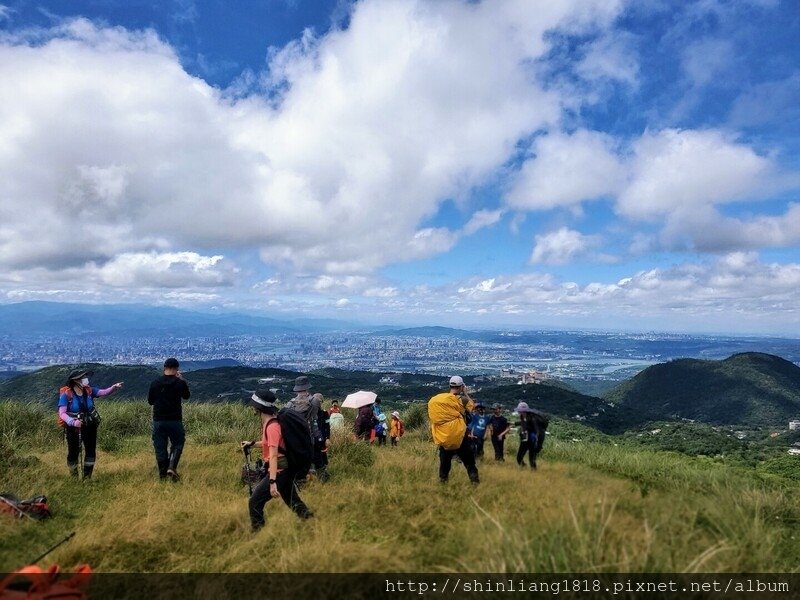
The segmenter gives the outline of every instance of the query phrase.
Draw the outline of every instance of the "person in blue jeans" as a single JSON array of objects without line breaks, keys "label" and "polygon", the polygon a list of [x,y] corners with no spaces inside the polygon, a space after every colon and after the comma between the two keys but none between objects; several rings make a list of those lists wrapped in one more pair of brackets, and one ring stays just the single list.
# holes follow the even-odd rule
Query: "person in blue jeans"
[{"label": "person in blue jeans", "polygon": [[163,375],[151,383],[148,395],[148,402],[153,408],[152,439],[160,478],[163,480],[169,477],[174,481],[179,481],[178,466],[185,443],[185,431],[182,419],[182,400],[189,400],[190,391],[179,370],[179,361],[175,358],[169,358],[165,361]]}]

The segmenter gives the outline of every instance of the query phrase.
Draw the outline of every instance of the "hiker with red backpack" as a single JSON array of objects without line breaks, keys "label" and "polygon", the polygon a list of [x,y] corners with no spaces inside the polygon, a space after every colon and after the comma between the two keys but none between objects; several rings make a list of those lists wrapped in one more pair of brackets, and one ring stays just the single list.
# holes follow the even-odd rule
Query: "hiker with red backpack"
[{"label": "hiker with red backpack", "polygon": [[96,459],[97,434],[100,417],[94,402],[94,398],[107,396],[122,388],[124,382],[118,382],[105,389],[90,386],[89,379],[93,374],[93,370],[77,369],[69,373],[67,383],[59,389],[58,412],[59,424],[64,427],[68,447],[67,463],[71,476],[78,477],[79,457],[82,444],[85,454],[83,464],[83,479],[91,479]]},{"label": "hiker with red backpack", "polygon": [[286,505],[292,509],[299,518],[306,519],[313,517],[312,513],[300,497],[296,484],[297,479],[304,478],[311,463],[313,448],[310,437],[305,430],[305,422],[296,411],[285,409],[278,411],[275,394],[267,389],[258,389],[249,399],[248,404],[260,415],[262,435],[261,441],[241,441],[241,448],[261,447],[267,466],[267,476],[255,487],[249,500],[249,514],[253,531],[257,531],[265,525],[264,507],[269,500],[280,496]]}]

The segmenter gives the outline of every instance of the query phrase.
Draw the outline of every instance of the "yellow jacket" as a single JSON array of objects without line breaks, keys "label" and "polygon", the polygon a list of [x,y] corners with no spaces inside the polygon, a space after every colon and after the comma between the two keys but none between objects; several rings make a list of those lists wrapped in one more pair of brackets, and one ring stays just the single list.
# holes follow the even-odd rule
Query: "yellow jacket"
[{"label": "yellow jacket", "polygon": [[472,410],[473,403],[470,399],[465,406],[460,397],[450,392],[443,392],[432,397],[428,403],[428,412],[434,443],[443,447],[448,450],[454,450],[460,447],[466,433],[465,413]]}]

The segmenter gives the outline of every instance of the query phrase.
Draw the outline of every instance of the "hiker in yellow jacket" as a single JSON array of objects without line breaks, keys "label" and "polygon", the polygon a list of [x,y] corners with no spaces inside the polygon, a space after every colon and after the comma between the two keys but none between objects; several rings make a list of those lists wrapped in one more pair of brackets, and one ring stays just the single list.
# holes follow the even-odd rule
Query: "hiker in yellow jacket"
[{"label": "hiker in yellow jacket", "polygon": [[450,378],[449,391],[435,395],[428,401],[428,412],[434,443],[439,447],[439,478],[441,483],[446,483],[450,473],[453,456],[459,456],[467,471],[470,481],[474,484],[479,484],[478,470],[475,463],[475,457],[467,433],[467,420],[472,411],[474,404],[467,391],[462,378],[458,375]]}]

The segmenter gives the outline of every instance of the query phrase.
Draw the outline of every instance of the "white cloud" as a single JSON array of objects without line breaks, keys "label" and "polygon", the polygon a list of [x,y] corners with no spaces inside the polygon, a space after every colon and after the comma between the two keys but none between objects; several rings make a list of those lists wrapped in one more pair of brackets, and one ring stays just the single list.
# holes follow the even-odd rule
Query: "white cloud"
[{"label": "white cloud", "polygon": [[537,264],[562,265],[584,256],[600,242],[595,237],[582,234],[577,231],[563,227],[555,231],[536,236],[534,249],[530,258],[530,264]]},{"label": "white cloud", "polygon": [[663,329],[679,327],[752,331],[762,328],[784,332],[794,329],[800,330],[800,264],[768,264],[760,262],[756,253],[730,253],[710,262],[681,264],[670,267],[643,270],[613,282],[596,281],[583,284],[561,280],[546,272],[470,279],[438,288],[425,287],[408,291],[393,299],[392,311],[421,316],[434,313],[441,322],[457,322],[446,315],[457,313],[488,323],[504,322],[531,325],[550,322],[563,324],[565,319],[587,326],[657,326]]},{"label": "white cloud", "polygon": [[473,215],[463,228],[462,233],[465,235],[471,235],[483,228],[489,227],[497,223],[501,219],[504,214],[502,210],[479,210],[473,214]]},{"label": "white cloud", "polygon": [[749,147],[738,143],[722,133],[714,130],[698,131],[669,129],[656,133],[647,133],[633,144],[634,157],[629,165],[629,181],[618,197],[617,208],[621,214],[638,219],[654,219],[680,209],[688,209],[740,200],[759,195],[775,186],[769,180],[778,174],[770,159],[760,156]]},{"label": "white cloud", "polygon": [[617,192],[623,181],[624,173],[620,160],[615,153],[613,140],[609,136],[596,132],[580,130],[571,135],[554,133],[537,138],[532,148],[535,158],[526,161],[506,199],[509,206],[516,209],[539,210],[578,204],[584,201],[598,198]]},{"label": "white cloud", "polygon": [[[0,35],[0,208],[0,265],[10,269],[38,266],[54,269],[106,262],[123,253],[173,252],[188,248],[203,254],[227,249],[261,247],[264,260],[307,271],[350,274],[372,270],[391,262],[425,257],[452,248],[460,232],[420,227],[447,198],[462,197],[508,160],[520,139],[559,120],[562,97],[537,82],[534,64],[549,48],[545,33],[559,26],[573,32],[606,27],[622,9],[619,0],[571,1],[538,6],[523,0],[479,4],[450,0],[434,3],[409,0],[367,0],[354,5],[348,28],[318,38],[310,34],[272,54],[267,83],[280,84],[281,94],[232,97],[183,71],[175,52],[152,31],[134,32],[78,20],[51,28]],[[76,226],[90,232],[92,243],[62,243]],[[474,220],[464,234],[482,224]]]}]

